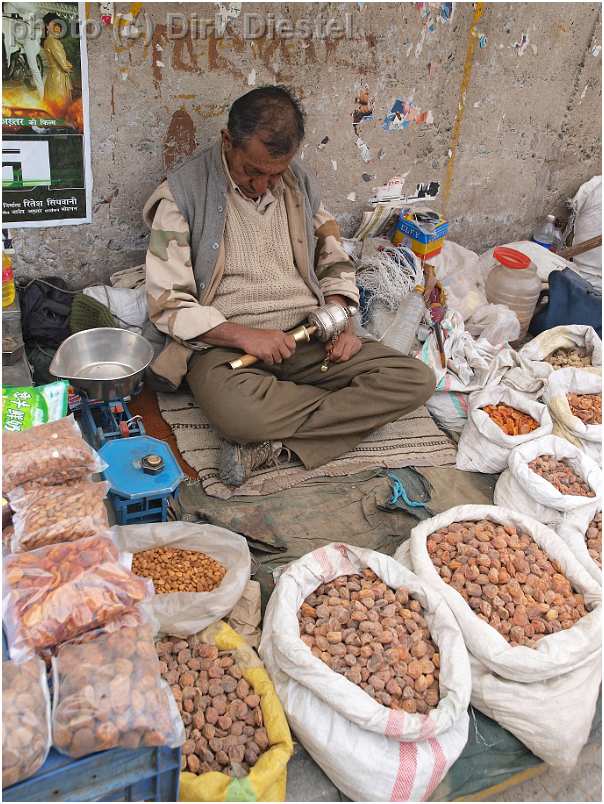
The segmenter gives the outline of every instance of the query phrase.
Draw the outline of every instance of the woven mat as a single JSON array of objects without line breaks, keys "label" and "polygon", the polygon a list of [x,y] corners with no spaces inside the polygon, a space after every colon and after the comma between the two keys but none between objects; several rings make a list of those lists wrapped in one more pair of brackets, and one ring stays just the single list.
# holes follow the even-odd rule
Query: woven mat
[{"label": "woven mat", "polygon": [[304,482],[320,478],[345,476],[371,468],[382,467],[386,468],[448,466],[455,463],[456,447],[436,425],[424,406],[404,417],[373,432],[354,450],[316,469],[306,470],[298,459],[273,467],[263,468],[254,473],[246,483],[237,489],[231,489],[221,482],[218,475],[218,463],[220,440],[189,394],[157,394],[161,415],[174,433],[178,448],[186,462],[196,470],[207,494],[223,499],[228,499],[233,496],[252,496],[265,495],[297,486]]}]

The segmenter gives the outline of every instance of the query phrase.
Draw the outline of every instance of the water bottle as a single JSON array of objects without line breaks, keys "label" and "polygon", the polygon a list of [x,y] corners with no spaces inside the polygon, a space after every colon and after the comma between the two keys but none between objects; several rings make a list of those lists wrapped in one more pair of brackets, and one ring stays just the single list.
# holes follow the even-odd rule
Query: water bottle
[{"label": "water bottle", "polygon": [[417,332],[426,308],[423,296],[424,288],[417,285],[414,290],[407,294],[401,302],[392,323],[383,339],[383,343],[406,356],[410,353],[416,338]]},{"label": "water bottle", "polygon": [[548,250],[552,250],[556,244],[555,242],[556,236],[555,215],[551,214],[548,214],[545,220],[537,227],[532,236],[532,240]]}]

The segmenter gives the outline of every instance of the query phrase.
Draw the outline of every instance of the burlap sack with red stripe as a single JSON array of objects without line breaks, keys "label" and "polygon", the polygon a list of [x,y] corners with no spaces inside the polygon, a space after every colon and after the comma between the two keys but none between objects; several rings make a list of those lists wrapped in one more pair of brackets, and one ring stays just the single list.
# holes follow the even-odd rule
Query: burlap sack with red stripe
[{"label": "burlap sack with red stripe", "polygon": [[[468,707],[471,684],[468,655],[455,619],[441,595],[391,558],[378,552],[342,544],[333,544],[310,553],[286,567],[282,572],[266,609],[260,653],[273,681],[295,735],[335,785],[348,797],[357,801],[419,801],[428,799],[465,746],[468,733]],[[441,655],[440,676],[441,702],[426,715],[410,714],[384,707],[344,676],[333,671],[313,654],[300,638],[297,614],[303,600],[320,585],[339,576],[358,573],[368,566],[391,588],[397,589],[403,586],[421,603],[428,626]]]}]

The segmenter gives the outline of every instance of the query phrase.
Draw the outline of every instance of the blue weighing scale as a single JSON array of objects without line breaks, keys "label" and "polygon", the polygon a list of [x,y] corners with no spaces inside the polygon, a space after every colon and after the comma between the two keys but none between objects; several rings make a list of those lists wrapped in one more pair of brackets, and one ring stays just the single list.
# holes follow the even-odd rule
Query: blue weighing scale
[{"label": "blue weighing scale", "polygon": [[167,521],[169,501],[177,498],[179,485],[185,478],[169,446],[162,441],[147,435],[141,435],[107,441],[98,452],[108,466],[103,475],[110,485],[109,498],[114,508],[118,525],[154,522]]}]

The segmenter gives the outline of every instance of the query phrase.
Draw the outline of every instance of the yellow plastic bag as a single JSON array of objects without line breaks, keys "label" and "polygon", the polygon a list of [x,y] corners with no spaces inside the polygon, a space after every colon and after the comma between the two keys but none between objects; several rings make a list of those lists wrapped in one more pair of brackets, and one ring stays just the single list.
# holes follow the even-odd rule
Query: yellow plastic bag
[{"label": "yellow plastic bag", "polygon": [[224,622],[220,621],[210,626],[201,633],[200,637],[203,642],[216,645],[219,650],[233,650],[233,657],[242,670],[243,676],[261,699],[261,707],[270,746],[246,777],[237,779],[220,772],[214,772],[198,775],[186,771],[180,774],[180,801],[194,802],[249,801],[280,802],[285,801],[287,774],[287,764],[293,754],[293,745],[290,730],[282,707],[270,678],[257,655],[241,636]]}]

